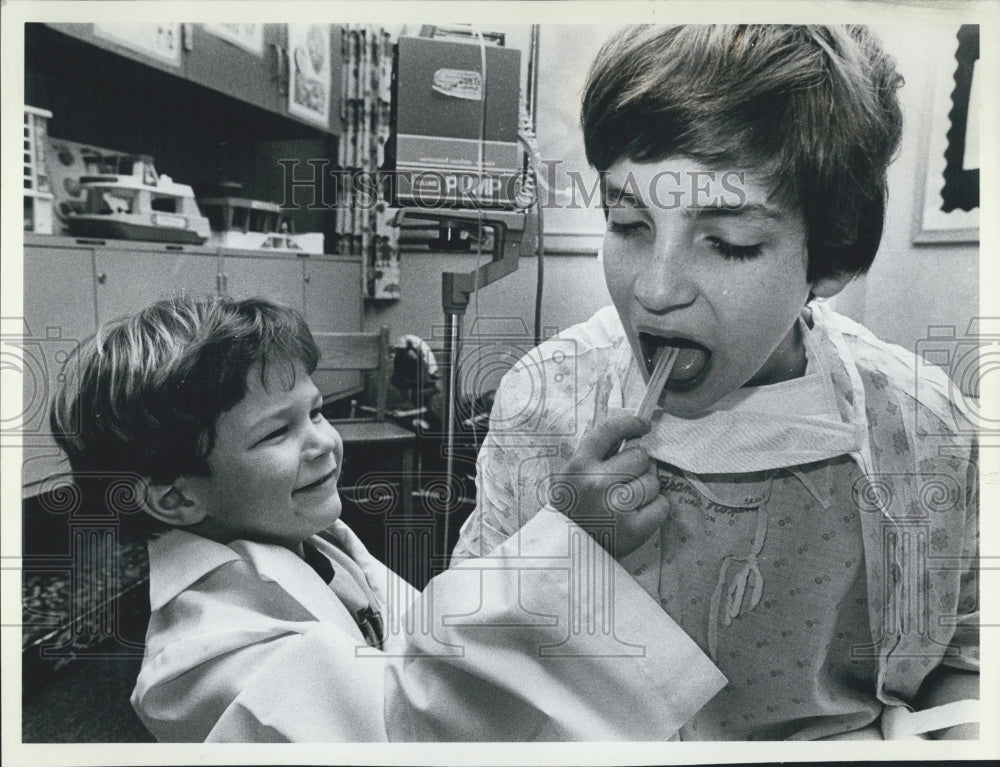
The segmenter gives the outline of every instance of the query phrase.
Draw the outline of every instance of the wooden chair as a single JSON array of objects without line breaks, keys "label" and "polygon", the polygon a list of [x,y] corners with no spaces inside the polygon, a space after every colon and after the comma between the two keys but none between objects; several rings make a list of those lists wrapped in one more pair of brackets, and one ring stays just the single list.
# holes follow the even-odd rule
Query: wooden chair
[{"label": "wooden chair", "polygon": [[384,445],[387,450],[398,450],[400,469],[401,510],[406,520],[412,519],[412,504],[414,485],[414,460],[416,434],[386,419],[386,403],[390,377],[391,351],[388,326],[382,325],[380,332],[314,332],[313,336],[321,354],[317,371],[334,371],[357,370],[369,372],[375,400],[373,408],[363,408],[370,412],[370,416],[330,419],[343,439],[348,464],[351,459],[352,447]]}]

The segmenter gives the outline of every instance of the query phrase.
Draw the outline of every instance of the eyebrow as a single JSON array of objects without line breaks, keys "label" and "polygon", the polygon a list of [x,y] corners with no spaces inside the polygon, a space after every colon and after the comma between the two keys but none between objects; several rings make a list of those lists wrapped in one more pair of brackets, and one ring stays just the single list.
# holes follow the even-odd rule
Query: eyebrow
[{"label": "eyebrow", "polygon": [[[293,402],[272,411],[265,411],[263,415],[250,425],[250,430],[253,431],[263,427],[271,422],[279,422],[284,421],[293,415],[298,408],[298,403]],[[309,404],[311,410],[322,405],[322,396],[318,391],[315,396],[310,399]]]},{"label": "eyebrow", "polygon": [[275,410],[265,412],[249,426],[249,430],[254,434],[259,430],[263,432],[265,428],[269,428],[273,425],[288,420],[295,407],[291,404]]},{"label": "eyebrow", "polygon": [[[684,206],[684,212],[686,216],[698,219],[720,219],[724,220],[745,219],[753,219],[773,221],[781,221],[785,216],[780,209],[760,203],[744,203],[737,206]],[[624,203],[639,209],[648,209],[649,207],[643,199],[625,188],[612,183],[606,183],[602,200],[606,209],[610,207],[612,201],[616,206]]]},{"label": "eyebrow", "polygon": [[724,219],[749,218],[776,221],[781,221],[785,217],[780,210],[763,204],[752,203],[732,207],[720,206],[685,207],[685,214],[694,218],[703,219],[707,218]]},{"label": "eyebrow", "polygon": [[602,201],[606,209],[609,205],[609,201],[613,200],[616,205],[624,202],[638,208],[648,208],[645,202],[630,191],[626,191],[623,187],[610,183],[606,183],[603,190]]}]

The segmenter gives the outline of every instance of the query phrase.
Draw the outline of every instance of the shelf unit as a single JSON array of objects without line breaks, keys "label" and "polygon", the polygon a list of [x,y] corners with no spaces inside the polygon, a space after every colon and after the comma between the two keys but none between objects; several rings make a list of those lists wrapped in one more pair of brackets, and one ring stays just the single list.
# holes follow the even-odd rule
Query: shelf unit
[{"label": "shelf unit", "polygon": [[[52,137],[135,154],[152,155],[158,171],[196,188],[225,181],[241,183],[243,196],[282,203],[280,159],[328,158],[335,163],[341,126],[341,30],[333,24],[319,29],[329,40],[330,85],[328,122],[322,125],[289,111],[289,67],[296,66],[288,24],[263,24],[252,44],[244,45],[214,33],[202,24],[147,25],[146,49],[98,24],[30,23],[25,25],[25,104],[53,113],[47,128]],[[304,204],[292,213],[296,231],[323,231],[328,256],[215,249],[209,247],[24,233],[24,329],[25,410],[23,488],[25,496],[41,491],[46,480],[66,469],[48,429],[47,409],[67,351],[94,332],[99,323],[171,295],[223,293],[237,297],[260,295],[300,308],[314,331],[358,331],[362,328],[361,258],[336,256],[335,210],[307,210]],[[362,390],[362,375],[352,372],[318,373],[316,381],[327,400],[353,396]]]}]

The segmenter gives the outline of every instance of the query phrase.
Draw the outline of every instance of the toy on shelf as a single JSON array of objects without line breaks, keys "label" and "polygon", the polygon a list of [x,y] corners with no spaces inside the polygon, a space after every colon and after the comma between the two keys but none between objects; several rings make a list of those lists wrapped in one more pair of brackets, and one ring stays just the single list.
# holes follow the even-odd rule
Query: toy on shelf
[{"label": "toy on shelf", "polygon": [[53,234],[53,198],[46,163],[46,146],[47,124],[52,115],[50,111],[24,105],[23,170],[24,230],[37,233]]},{"label": "toy on shelf", "polygon": [[209,239],[213,245],[225,248],[320,254],[324,253],[324,235],[318,232],[304,233],[294,233],[292,221],[277,204],[240,196],[241,185],[228,181],[213,188],[212,195],[198,196],[198,204],[208,219],[211,229]]},{"label": "toy on shelf", "polygon": [[202,244],[209,238],[208,220],[201,214],[190,186],[174,182],[169,176],[157,174],[151,156],[114,154],[87,158],[90,172],[78,178],[79,189],[84,198],[82,208],[71,210],[64,221],[70,233],[83,236],[191,244]]}]

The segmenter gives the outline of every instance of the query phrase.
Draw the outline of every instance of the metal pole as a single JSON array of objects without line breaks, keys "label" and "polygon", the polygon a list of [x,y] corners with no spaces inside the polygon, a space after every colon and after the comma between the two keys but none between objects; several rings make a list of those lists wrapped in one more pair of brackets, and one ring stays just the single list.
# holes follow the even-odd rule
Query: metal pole
[{"label": "metal pole", "polygon": [[463,312],[450,311],[446,313],[445,341],[448,370],[445,398],[445,434],[446,438],[445,451],[445,484],[448,500],[444,516],[442,549],[446,558],[449,552],[450,517],[456,500],[451,497],[454,484],[454,458],[456,450],[458,379],[458,362],[461,343]]}]

